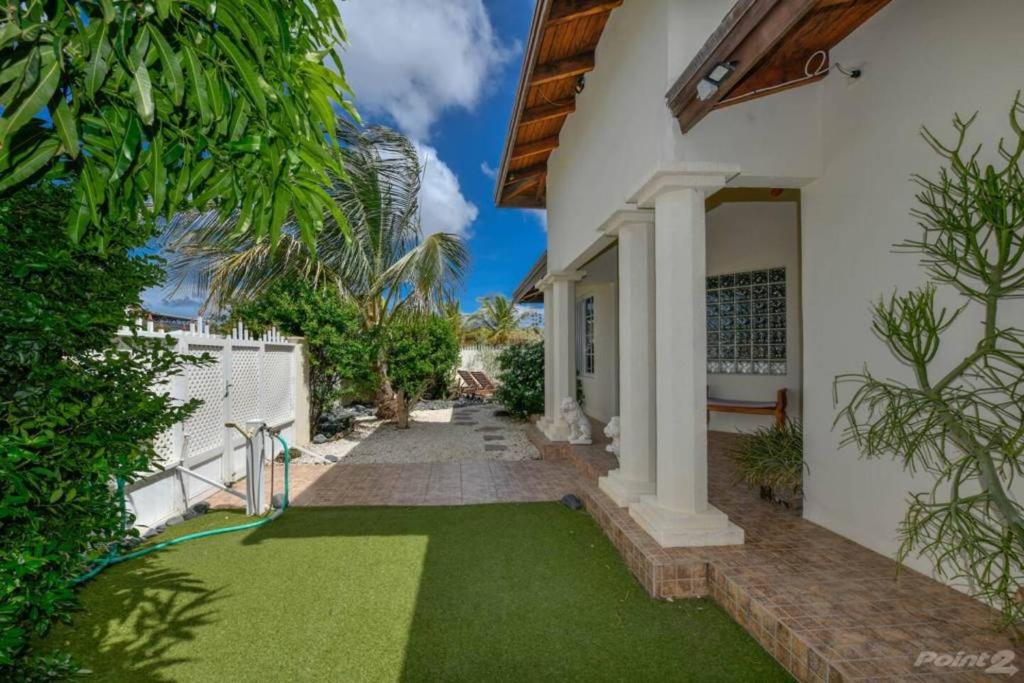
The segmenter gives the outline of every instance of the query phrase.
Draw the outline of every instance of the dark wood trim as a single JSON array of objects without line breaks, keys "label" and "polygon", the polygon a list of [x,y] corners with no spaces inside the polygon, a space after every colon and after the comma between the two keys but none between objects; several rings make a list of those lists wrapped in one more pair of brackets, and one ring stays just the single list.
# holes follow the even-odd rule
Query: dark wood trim
[{"label": "dark wood trim", "polygon": [[504,196],[507,200],[515,197],[526,193],[530,188],[534,188],[539,181],[543,181],[544,175],[530,177],[520,180],[514,180],[505,185]]},{"label": "dark wood trim", "polygon": [[575,77],[593,70],[595,66],[595,55],[592,51],[552,62],[538,65],[534,69],[530,82],[531,87],[562,79]]},{"label": "dark wood trim", "polygon": [[554,150],[559,145],[559,139],[557,135],[530,142],[522,143],[514,147],[510,156],[510,160],[514,161],[526,157]]},{"label": "dark wood trim", "polygon": [[757,407],[745,405],[740,402],[733,403],[726,399],[716,399],[708,395],[707,402],[706,419],[709,423],[711,412],[716,412],[740,414],[767,415],[773,416],[777,426],[781,427],[785,424],[787,413],[787,389],[783,388],[777,391],[774,405],[767,407]]},{"label": "dark wood trim", "polygon": [[790,89],[810,84],[824,79],[828,74],[827,70],[826,72],[812,76],[770,86],[733,97],[726,98],[715,106],[715,109],[720,109],[763,97],[780,93]]},{"label": "dark wood trim", "polygon": [[556,0],[551,9],[545,26],[551,26],[597,14],[609,12],[623,4],[623,0]]},{"label": "dark wood trim", "polygon": [[521,117],[518,125],[522,126],[561,117],[567,116],[575,111],[575,98],[569,98],[532,107],[524,111]]},{"label": "dark wood trim", "polygon": [[741,30],[746,26],[753,27],[767,12],[777,0],[739,0],[732,8],[691,61],[683,72],[666,94],[666,98],[674,114],[678,114],[673,105],[680,100],[681,94],[695,87],[697,82],[705,75],[705,69],[713,55],[727,55],[738,46],[744,35]]},{"label": "dark wood trim", "polygon": [[510,171],[507,178],[508,183],[535,177],[542,175],[546,175],[547,171],[547,167],[545,163],[541,163],[518,170]]},{"label": "dark wood trim", "polygon": [[[726,20],[735,22],[730,26],[724,22],[715,32],[670,91],[668,105],[679,121],[681,131],[685,133],[725,98],[732,86],[741,81],[817,4],[818,0],[743,0],[740,16],[729,15]],[[696,85],[716,64],[733,60],[737,65],[726,81],[708,100],[702,101],[696,98]]]}]

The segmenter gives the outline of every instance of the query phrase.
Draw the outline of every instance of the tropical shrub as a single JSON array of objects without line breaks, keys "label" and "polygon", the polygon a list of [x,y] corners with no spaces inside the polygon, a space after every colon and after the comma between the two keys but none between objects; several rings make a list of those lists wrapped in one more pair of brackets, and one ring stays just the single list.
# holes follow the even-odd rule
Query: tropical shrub
[{"label": "tropical shrub", "polygon": [[310,424],[316,427],[323,413],[340,400],[373,395],[376,386],[373,365],[376,358],[376,345],[370,334],[364,331],[360,311],[352,301],[343,301],[336,291],[315,289],[302,279],[275,284],[256,298],[240,302],[232,309],[230,321],[241,321],[250,329],[260,332],[274,325],[285,334],[303,337],[309,360]]},{"label": "tropical shrub", "polygon": [[495,399],[512,415],[521,419],[527,419],[530,415],[544,413],[544,364],[545,358],[543,341],[512,345],[503,350],[498,357],[498,363],[500,370],[498,377],[499,385],[495,393]]},{"label": "tropical shrub", "polygon": [[257,0],[179,1],[79,0],[75,2],[13,2],[0,11],[0,196],[39,177],[80,179],[65,215],[58,217],[74,239],[86,236],[100,248],[122,224],[171,215],[182,208],[215,206],[223,217],[237,212],[239,230],[275,237],[287,220],[295,223],[308,244],[323,225],[323,213],[337,212],[323,190],[341,170],[340,154],[332,141],[336,103],[352,111],[345,99],[349,89],[339,68],[344,32],[335,0]]},{"label": "tropical shrub", "polygon": [[[969,585],[976,596],[1001,608],[1005,626],[1024,620],[1024,509],[1009,488],[1024,475],[1024,399],[1024,334],[1020,327],[1020,304],[1009,300],[1024,296],[1024,105],[1018,93],[1009,116],[1013,134],[1008,145],[1000,139],[995,156],[998,165],[982,163],[981,147],[965,143],[972,119],[954,118],[955,137],[947,146],[925,128],[923,136],[944,162],[934,178],[916,175],[918,207],[911,213],[923,230],[920,237],[897,245],[901,251],[917,252],[930,280],[921,288],[881,298],[873,307],[873,331],[905,368],[905,380],[877,376],[868,369],[836,378],[837,393],[848,384],[854,391],[836,419],[844,426],[845,442],[854,443],[865,457],[892,456],[912,471],[923,470],[935,479],[931,490],[912,494],[901,528],[900,561],[913,552],[931,559],[940,576]],[[951,348],[940,350],[945,335],[965,313],[960,332],[974,331],[973,342],[960,346],[965,352],[958,359]],[[937,303],[940,287],[963,298],[964,303],[952,312]]]},{"label": "tropical shrub", "polygon": [[479,299],[480,306],[478,310],[470,316],[469,322],[474,325],[474,336],[484,343],[499,346],[507,344],[520,338],[525,331],[521,329],[522,314],[511,300],[503,295],[492,295]]},{"label": "tropical shrub", "polygon": [[408,426],[408,414],[431,386],[441,377],[451,378],[459,362],[459,343],[454,329],[445,317],[437,315],[406,314],[393,321],[387,333],[384,355],[388,363],[388,376],[398,397],[396,406],[398,425],[402,429]]},{"label": "tropical shrub", "polygon": [[[239,214],[223,219],[210,212],[191,212],[178,215],[169,230],[169,248],[173,252],[174,280],[205,296],[207,304],[225,305],[256,296],[276,282],[301,279],[318,289],[331,290],[356,303],[362,315],[364,329],[384,340],[393,321],[409,313],[450,315],[450,303],[468,264],[468,253],[461,236],[440,232],[423,235],[420,224],[419,198],[423,174],[415,146],[406,136],[383,127],[361,128],[342,118],[337,121],[336,137],[340,140],[346,173],[328,190],[332,204],[342,215],[326,214],[326,229],[317,234],[314,247],[303,240],[301,225],[287,222],[277,243],[266,234],[239,230]],[[381,344],[374,368],[378,378],[377,414],[393,418],[395,393],[387,373],[386,344]],[[347,238],[339,219],[346,222],[352,238]]]},{"label": "tropical shrub", "polygon": [[789,506],[802,500],[803,478],[806,468],[803,455],[803,437],[801,421],[789,419],[782,424],[774,423],[770,426],[759,428],[744,436],[732,450],[732,454],[738,465],[741,480],[749,486],[760,488],[760,497]]},{"label": "tropical shrub", "polygon": [[176,406],[156,389],[159,381],[181,370],[184,361],[173,352],[173,345],[164,339],[131,337],[115,342],[118,328],[127,323],[125,309],[138,304],[141,289],[161,282],[162,270],[151,257],[129,254],[118,235],[132,244],[145,239],[147,229],[129,225],[111,235],[104,256],[94,249],[72,245],[63,232],[62,219],[76,192],[68,184],[26,188],[0,200],[0,376],[0,517],[0,680],[39,680],[68,671],[71,665],[60,655],[33,653],[28,644],[58,620],[67,620],[76,603],[71,581],[123,536],[128,521],[122,517],[116,492],[110,485],[117,477],[129,482],[151,468],[157,457],[151,444],[159,433],[185,417],[191,406]]}]

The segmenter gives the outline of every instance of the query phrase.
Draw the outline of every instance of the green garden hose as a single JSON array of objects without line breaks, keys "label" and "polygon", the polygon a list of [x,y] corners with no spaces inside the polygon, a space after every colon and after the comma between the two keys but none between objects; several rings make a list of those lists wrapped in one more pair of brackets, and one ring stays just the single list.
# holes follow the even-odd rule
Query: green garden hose
[{"label": "green garden hose", "polygon": [[[126,554],[118,554],[116,544],[110,554],[101,560],[87,572],[72,581],[72,585],[77,585],[89,580],[111,565],[144,556],[159,550],[192,540],[260,527],[279,517],[287,509],[289,498],[289,479],[290,451],[286,441],[278,434],[273,435],[282,444],[284,461],[284,489],[281,507],[262,519],[237,525],[189,534]],[[122,520],[126,515],[126,502],[123,479],[118,478],[118,488],[122,509]],[[273,468],[273,456],[270,464]]]}]

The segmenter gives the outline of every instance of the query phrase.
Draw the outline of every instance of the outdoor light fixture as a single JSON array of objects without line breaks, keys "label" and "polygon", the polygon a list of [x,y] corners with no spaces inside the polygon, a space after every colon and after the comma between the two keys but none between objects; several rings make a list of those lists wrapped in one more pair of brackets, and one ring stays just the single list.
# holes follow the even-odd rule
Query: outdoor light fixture
[{"label": "outdoor light fixture", "polygon": [[711,71],[698,82],[697,87],[697,96],[700,101],[705,101],[711,98],[718,89],[719,85],[736,69],[738,63],[734,61],[728,62],[721,62],[714,67]]},{"label": "outdoor light fixture", "polygon": [[575,85],[574,89],[576,94],[580,94],[584,90],[585,84],[585,76],[581,74],[577,79]]}]

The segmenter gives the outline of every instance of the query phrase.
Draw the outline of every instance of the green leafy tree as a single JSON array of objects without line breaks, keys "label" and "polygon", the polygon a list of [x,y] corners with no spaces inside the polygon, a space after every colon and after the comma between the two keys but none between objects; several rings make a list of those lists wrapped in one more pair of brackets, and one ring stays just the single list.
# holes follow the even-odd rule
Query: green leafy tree
[{"label": "green leafy tree", "polygon": [[[1024,472],[1024,336],[1008,306],[1010,299],[1024,295],[1024,109],[1019,94],[1011,111],[1010,123],[1016,139],[1008,146],[999,141],[998,166],[981,162],[981,148],[965,148],[966,136],[973,119],[954,118],[956,138],[949,147],[925,129],[924,138],[946,163],[935,178],[914,176],[921,189],[913,213],[922,228],[921,238],[900,243],[900,249],[918,253],[931,281],[922,288],[880,299],[873,307],[874,332],[907,369],[911,381],[879,378],[868,370],[837,377],[837,386],[849,383],[855,391],[836,419],[845,426],[845,441],[855,443],[866,457],[895,456],[910,470],[922,470],[935,477],[932,490],[914,494],[902,526],[901,562],[913,551],[931,558],[942,577],[965,580],[977,596],[1002,608],[1006,624],[1019,623],[1024,615],[1024,510],[1009,488]],[[947,364],[951,350],[939,356],[943,338],[965,312],[981,319],[975,343],[961,360]],[[966,301],[952,312],[936,303],[938,287],[950,288]]]},{"label": "green leafy tree", "polygon": [[[0,200],[0,292],[0,416],[0,680],[40,680],[72,669],[65,657],[31,652],[29,643],[46,632],[55,620],[68,620],[76,601],[70,582],[123,536],[127,520],[122,517],[117,492],[109,485],[117,478],[130,482],[157,462],[152,443],[158,434],[186,416],[191,406],[176,406],[158,390],[159,382],[180,371],[184,362],[168,340],[128,336],[115,343],[118,328],[127,323],[125,308],[139,304],[139,291],[161,281],[161,267],[150,257],[129,255],[115,236],[105,256],[81,245],[75,247],[64,237],[61,219],[74,197],[73,187],[44,185],[22,190]],[[116,233],[134,244],[140,227],[126,226]]]},{"label": "green leafy tree", "polygon": [[503,295],[498,294],[481,298],[479,302],[481,307],[471,316],[471,322],[477,326],[478,333],[476,337],[488,344],[500,346],[522,338],[525,331],[521,329],[522,315],[511,300]]},{"label": "green leafy tree", "polygon": [[536,341],[508,346],[500,353],[497,360],[500,370],[498,377],[499,385],[495,393],[495,398],[510,414],[521,419],[526,419],[531,415],[544,413],[545,358],[543,341]]},{"label": "green leafy tree", "polygon": [[413,314],[404,314],[396,319],[388,329],[385,343],[392,384],[397,394],[396,404],[398,428],[408,428],[408,415],[428,389],[437,382],[438,377],[451,378],[459,361],[459,344],[457,336],[449,321],[445,317],[434,314]]},{"label": "green leafy tree", "polygon": [[236,229],[276,237],[287,217],[310,244],[334,205],[324,189],[341,170],[339,152],[331,142],[336,103],[352,112],[343,73],[327,64],[342,64],[337,51],[346,39],[335,0],[220,0],[211,3],[187,0],[11,2],[0,13],[0,196],[41,176],[79,178],[65,221],[72,238],[88,235],[102,248],[110,238],[109,231],[123,222],[169,215],[183,207],[215,205],[222,216],[235,215]]},{"label": "green leafy tree", "polygon": [[[469,258],[465,245],[458,235],[440,232],[424,236],[420,228],[418,199],[423,174],[415,148],[405,136],[383,127],[361,128],[339,119],[337,135],[342,144],[346,175],[329,190],[333,203],[350,225],[352,240],[347,240],[336,227],[334,214],[326,216],[327,228],[317,235],[315,252],[302,239],[297,224],[288,223],[276,244],[265,235],[237,232],[235,216],[226,221],[211,212],[182,214],[176,218],[168,234],[168,248],[175,254],[173,276],[181,286],[205,296],[208,305],[221,307],[256,296],[277,281],[302,279],[316,288],[335,292],[359,306],[365,331],[383,337],[396,318],[411,312],[443,313],[461,282]],[[385,344],[373,366],[379,381],[378,410],[387,417],[393,416],[394,391],[390,379]]]},{"label": "green leafy tree", "polygon": [[261,332],[273,326],[285,334],[303,337],[309,360],[310,422],[315,428],[324,412],[339,400],[372,393],[374,385],[373,363],[376,358],[376,340],[370,338],[363,329],[361,315],[354,303],[342,299],[336,291],[316,290],[303,280],[275,284],[257,298],[240,302],[231,312],[231,322],[241,321],[251,330]]}]

